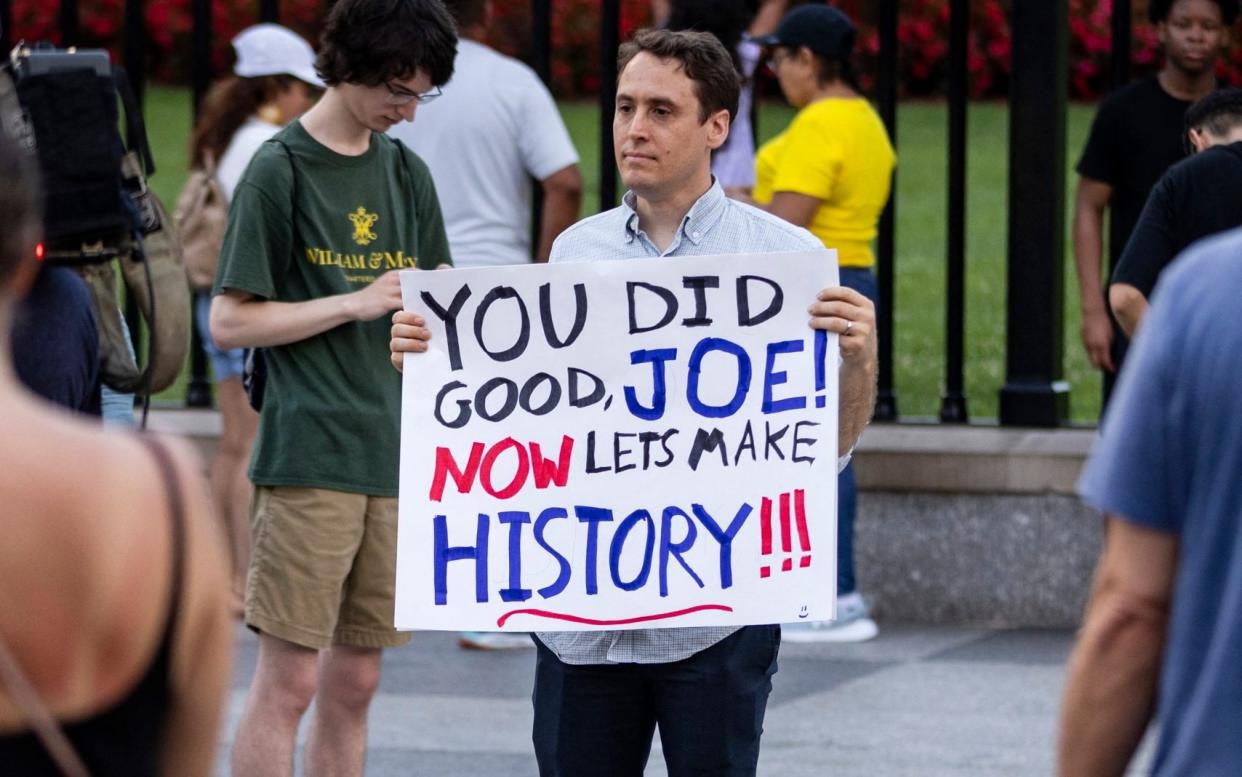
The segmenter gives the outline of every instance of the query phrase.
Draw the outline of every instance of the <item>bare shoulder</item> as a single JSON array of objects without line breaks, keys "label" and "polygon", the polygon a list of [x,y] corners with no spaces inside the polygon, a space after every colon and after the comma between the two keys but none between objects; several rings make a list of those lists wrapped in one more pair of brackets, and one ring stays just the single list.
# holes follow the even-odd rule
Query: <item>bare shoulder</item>
[{"label": "bare shoulder", "polygon": [[[89,713],[118,698],[139,676],[157,647],[171,602],[173,560],[170,486],[150,448],[137,435],[106,432],[97,424],[38,405],[22,403],[4,421],[13,434],[0,444],[0,490],[6,497],[0,508],[0,530],[7,539],[0,549],[0,587],[18,594],[0,616],[0,628],[55,711],[69,715]],[[194,560],[205,552],[212,557],[214,535],[205,514],[207,496],[194,455],[181,441],[162,440],[185,510],[187,569],[215,566]],[[4,725],[5,712],[0,706],[0,728]],[[199,587],[187,577],[187,589]]]}]

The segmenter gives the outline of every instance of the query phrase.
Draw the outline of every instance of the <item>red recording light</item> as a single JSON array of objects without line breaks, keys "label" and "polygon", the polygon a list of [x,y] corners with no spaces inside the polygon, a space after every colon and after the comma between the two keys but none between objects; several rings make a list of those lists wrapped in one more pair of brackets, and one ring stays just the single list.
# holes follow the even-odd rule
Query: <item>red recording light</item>
[{"label": "red recording light", "polygon": [[37,261],[43,261],[45,256],[45,251],[44,244],[40,243],[36,245],[35,254]]}]

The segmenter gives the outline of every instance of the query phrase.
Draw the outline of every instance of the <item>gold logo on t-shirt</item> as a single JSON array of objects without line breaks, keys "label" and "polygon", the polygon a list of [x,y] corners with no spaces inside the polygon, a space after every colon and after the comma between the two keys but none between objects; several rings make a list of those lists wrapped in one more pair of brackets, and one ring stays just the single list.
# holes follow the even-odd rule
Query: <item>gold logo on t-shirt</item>
[{"label": "gold logo on t-shirt", "polygon": [[378,214],[367,212],[361,204],[357,210],[348,216],[354,227],[353,240],[360,245],[367,245],[379,237],[370,229],[379,219]]}]

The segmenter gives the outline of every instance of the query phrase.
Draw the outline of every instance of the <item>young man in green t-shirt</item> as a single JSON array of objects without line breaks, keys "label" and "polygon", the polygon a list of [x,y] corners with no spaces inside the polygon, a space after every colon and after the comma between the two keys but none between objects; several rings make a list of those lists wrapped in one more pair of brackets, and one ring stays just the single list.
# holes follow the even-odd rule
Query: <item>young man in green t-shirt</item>
[{"label": "young man in green t-shirt", "polygon": [[220,348],[263,347],[269,373],[249,475],[256,487],[251,516],[253,548],[245,595],[245,621],[261,635],[257,669],[235,739],[233,775],[291,775],[297,725],[313,699],[317,703],[304,758],[307,774],[361,774],[365,751],[366,714],[379,677],[380,651],[408,641],[393,629],[400,386],[387,361],[387,314],[402,307],[398,270],[451,263],[436,193],[424,162],[383,133],[399,120],[413,121],[417,105],[433,98],[451,75],[457,39],[451,18],[438,0],[339,0],[327,18],[316,66],[328,89],[317,105],[259,149],[235,191],[213,294],[210,329]]}]

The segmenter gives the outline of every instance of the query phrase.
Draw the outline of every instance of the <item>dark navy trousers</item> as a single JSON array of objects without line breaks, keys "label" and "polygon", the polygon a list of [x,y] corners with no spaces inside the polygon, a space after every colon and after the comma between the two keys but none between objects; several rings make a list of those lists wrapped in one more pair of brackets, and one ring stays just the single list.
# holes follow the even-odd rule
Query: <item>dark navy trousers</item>
[{"label": "dark navy trousers", "polygon": [[749,777],[755,774],[766,705],[777,666],[780,626],[746,626],[722,641],[684,660],[659,664],[574,665],[563,662],[537,639],[533,741],[541,777],[642,777],[657,725],[670,777],[697,775],[717,777]]}]

